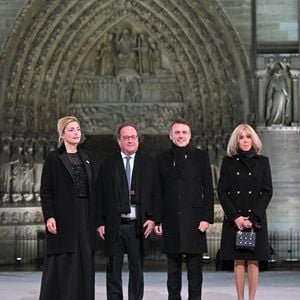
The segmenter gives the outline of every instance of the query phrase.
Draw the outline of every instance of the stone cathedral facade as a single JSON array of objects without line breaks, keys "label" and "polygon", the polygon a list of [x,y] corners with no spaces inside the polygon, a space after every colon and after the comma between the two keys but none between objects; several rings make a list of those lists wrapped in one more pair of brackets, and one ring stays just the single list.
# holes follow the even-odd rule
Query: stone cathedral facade
[{"label": "stone cathedral facade", "polygon": [[[222,156],[226,155],[226,143],[231,130],[240,122],[247,122],[256,127],[267,144],[268,155],[272,155],[272,148],[278,146],[274,140],[283,138],[295,145],[291,153],[286,154],[296,160],[292,166],[293,178],[286,186],[279,175],[280,165],[275,165],[275,187],[291,187],[290,200],[299,210],[300,195],[296,188],[299,183],[299,147],[300,100],[299,81],[300,61],[297,53],[288,54],[279,52],[258,54],[254,49],[252,17],[255,1],[246,0],[241,7],[239,1],[195,0],[52,0],[32,0],[23,2],[11,1],[11,17],[10,26],[3,26],[0,59],[0,147],[0,238],[13,239],[19,235],[35,236],[37,231],[44,228],[40,207],[39,188],[43,160],[47,152],[57,146],[56,122],[59,117],[72,114],[81,120],[86,145],[98,155],[100,160],[105,153],[111,151],[108,139],[114,132],[117,125],[128,121],[137,124],[145,138],[145,147],[152,152],[159,151],[166,142],[169,125],[175,118],[185,118],[191,122],[196,146],[207,150],[210,155],[214,180],[216,185]],[[284,104],[284,113],[278,117],[278,109],[267,108],[272,98],[272,87],[276,89],[280,80],[280,96]],[[282,197],[280,193],[275,194],[273,213],[273,224],[281,214],[276,212]],[[287,227],[290,222],[295,228],[300,229],[295,216],[279,221]],[[0,261],[9,254],[9,242],[6,251],[2,250]],[[222,214],[216,203],[216,216],[219,223]],[[240,13],[245,14],[245,18],[240,18]],[[0,3],[0,13],[4,6]],[[277,71],[282,76],[278,80]]]}]

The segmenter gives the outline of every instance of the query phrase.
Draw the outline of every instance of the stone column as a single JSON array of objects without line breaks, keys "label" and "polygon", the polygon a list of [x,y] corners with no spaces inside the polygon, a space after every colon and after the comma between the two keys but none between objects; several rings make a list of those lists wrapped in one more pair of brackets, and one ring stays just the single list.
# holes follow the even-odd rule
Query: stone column
[{"label": "stone column", "polygon": [[294,124],[296,125],[300,123],[300,114],[299,95],[299,79],[300,71],[296,70],[291,70],[292,82],[292,90],[293,88],[292,94],[291,101],[293,101],[292,106],[292,125]]},{"label": "stone column", "polygon": [[300,189],[299,191],[300,181],[299,173],[300,167],[300,162],[299,158],[300,148],[299,138],[300,130],[300,126],[289,126],[273,125],[268,127],[257,127],[257,131],[263,143],[263,154],[269,157],[273,183],[273,196],[268,209],[268,217],[269,231],[277,230],[281,232],[291,230],[296,231],[300,231],[300,224],[299,220],[300,210],[299,202],[300,196]]},{"label": "stone column", "polygon": [[257,84],[258,98],[257,96],[258,102],[258,106],[257,104],[258,110],[258,124],[265,124],[265,93],[264,82],[266,71],[264,70],[260,70],[256,71],[257,80]]}]

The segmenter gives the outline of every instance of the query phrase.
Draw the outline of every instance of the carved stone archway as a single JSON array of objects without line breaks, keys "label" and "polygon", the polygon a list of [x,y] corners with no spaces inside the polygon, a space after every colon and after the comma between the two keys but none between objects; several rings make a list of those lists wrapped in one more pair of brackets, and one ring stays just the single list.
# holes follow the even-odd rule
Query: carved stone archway
[{"label": "carved stone archway", "polygon": [[[161,60],[169,65],[179,90],[177,99],[161,103],[114,104],[109,108],[114,110],[123,109],[119,113],[125,118],[132,118],[125,113],[133,108],[136,115],[145,110],[143,116],[154,107],[152,118],[160,117],[163,121],[159,127],[145,125],[142,130],[146,133],[160,134],[165,132],[170,121],[175,116],[188,118],[196,130],[201,131],[211,129],[228,128],[245,119],[247,114],[252,110],[250,99],[252,93],[249,72],[246,61],[239,41],[227,18],[216,1],[208,0],[201,1],[159,0],[106,0],[32,1],[28,2],[18,17],[4,48],[0,62],[2,72],[0,102],[5,108],[0,118],[1,126],[5,132],[15,136],[39,133],[47,134],[55,131],[55,119],[67,113],[77,113],[86,121],[88,131],[91,120],[98,125],[98,131],[89,133],[105,133],[113,130],[114,122],[110,122],[107,128],[98,122],[101,115],[97,114],[97,109],[102,111],[104,104],[98,105],[76,103],[72,100],[74,88],[86,68],[91,71],[91,58],[100,43],[110,31],[129,24],[136,33],[144,32],[151,38],[161,52]],[[165,115],[166,109],[170,109],[173,113]]]}]

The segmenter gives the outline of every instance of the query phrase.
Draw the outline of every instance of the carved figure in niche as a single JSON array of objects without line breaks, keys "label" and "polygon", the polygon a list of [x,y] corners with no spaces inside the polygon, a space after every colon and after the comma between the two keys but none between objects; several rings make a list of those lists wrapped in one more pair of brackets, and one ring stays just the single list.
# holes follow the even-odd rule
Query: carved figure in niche
[{"label": "carved figure in niche", "polygon": [[20,222],[20,217],[19,213],[15,212],[13,212],[11,218],[11,223],[14,224],[19,224]]},{"label": "carved figure in niche", "polygon": [[142,74],[146,74],[146,75],[150,74],[150,49],[148,40],[148,36],[144,33],[141,33],[138,38],[138,44],[139,64],[139,73]]},{"label": "carved figure in niche", "polygon": [[[23,180],[24,170],[24,154],[23,152],[24,138],[20,137],[16,137],[12,142],[12,156],[11,160],[12,168],[12,193],[16,195],[22,193]],[[17,197],[13,197],[13,201],[15,202],[15,200],[19,198]],[[16,201],[17,203],[19,200]]]},{"label": "carved figure in niche", "polygon": [[115,64],[116,50],[116,46],[115,33],[109,31],[106,35],[105,41],[102,43],[98,49],[97,62],[98,67],[96,73],[97,71],[97,75],[114,75],[115,73]]},{"label": "carved figure in niche", "polygon": [[126,102],[127,85],[128,85],[127,81],[125,77],[119,77],[118,81],[119,91],[119,102]]},{"label": "carved figure in niche", "polygon": [[136,37],[134,36],[129,28],[124,28],[121,34],[120,35],[117,46],[118,50],[118,68],[121,69],[130,69],[137,70],[137,52]]},{"label": "carved figure in niche", "polygon": [[5,224],[9,223],[9,214],[7,212],[3,212],[1,213],[0,222],[1,224]]},{"label": "carved figure in niche", "polygon": [[[33,140],[31,139],[26,139],[25,143],[24,156],[23,172],[22,181],[22,192],[28,193],[33,196],[32,193],[33,193],[34,179],[34,174],[33,153]],[[26,199],[24,194],[24,199],[28,202],[30,197],[27,193],[26,195]]]},{"label": "carved figure in niche", "polygon": [[35,211],[34,214],[33,219],[34,223],[42,223],[43,219],[42,214],[40,211]]},{"label": "carved figure in niche", "polygon": [[23,222],[24,224],[28,224],[31,223],[31,215],[29,211],[25,211],[27,212],[24,212],[23,217]]},{"label": "carved figure in niche", "polygon": [[267,88],[266,111],[266,126],[270,126],[273,124],[288,125],[290,118],[289,108],[290,102],[287,83],[282,73],[284,69],[281,63],[279,62],[274,65],[272,72],[273,74]]},{"label": "carved figure in niche", "polygon": [[45,142],[42,138],[40,138],[34,142],[34,166],[33,164],[34,172],[34,184],[33,189],[34,193],[38,193],[40,188],[40,181],[42,172],[44,156]]},{"label": "carved figure in niche", "polygon": [[159,48],[157,43],[150,37],[149,36],[150,50],[150,55],[151,67],[151,71],[154,75],[158,77],[162,75],[170,75],[170,70],[167,69],[162,67],[162,57],[161,52]]},{"label": "carved figure in niche", "polygon": [[128,83],[126,93],[127,91],[127,100],[128,102],[132,102],[137,103],[135,102],[140,102],[142,96],[140,86],[139,79],[135,78],[132,78]]},{"label": "carved figure in niche", "polygon": [[[0,193],[9,194],[10,190],[11,180],[11,166],[10,162],[11,150],[11,138],[7,137],[2,137],[1,145],[0,158],[0,174],[1,178],[0,183]],[[2,202],[6,202],[5,199],[2,198]]]}]

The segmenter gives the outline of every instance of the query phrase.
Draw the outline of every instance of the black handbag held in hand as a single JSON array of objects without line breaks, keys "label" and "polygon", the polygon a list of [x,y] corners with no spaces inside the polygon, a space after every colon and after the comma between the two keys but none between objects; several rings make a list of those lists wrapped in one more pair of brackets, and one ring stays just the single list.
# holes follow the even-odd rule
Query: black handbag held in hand
[{"label": "black handbag held in hand", "polygon": [[236,249],[241,249],[254,251],[255,250],[256,242],[256,233],[253,228],[249,229],[240,230],[236,232],[236,236],[235,245]]}]

